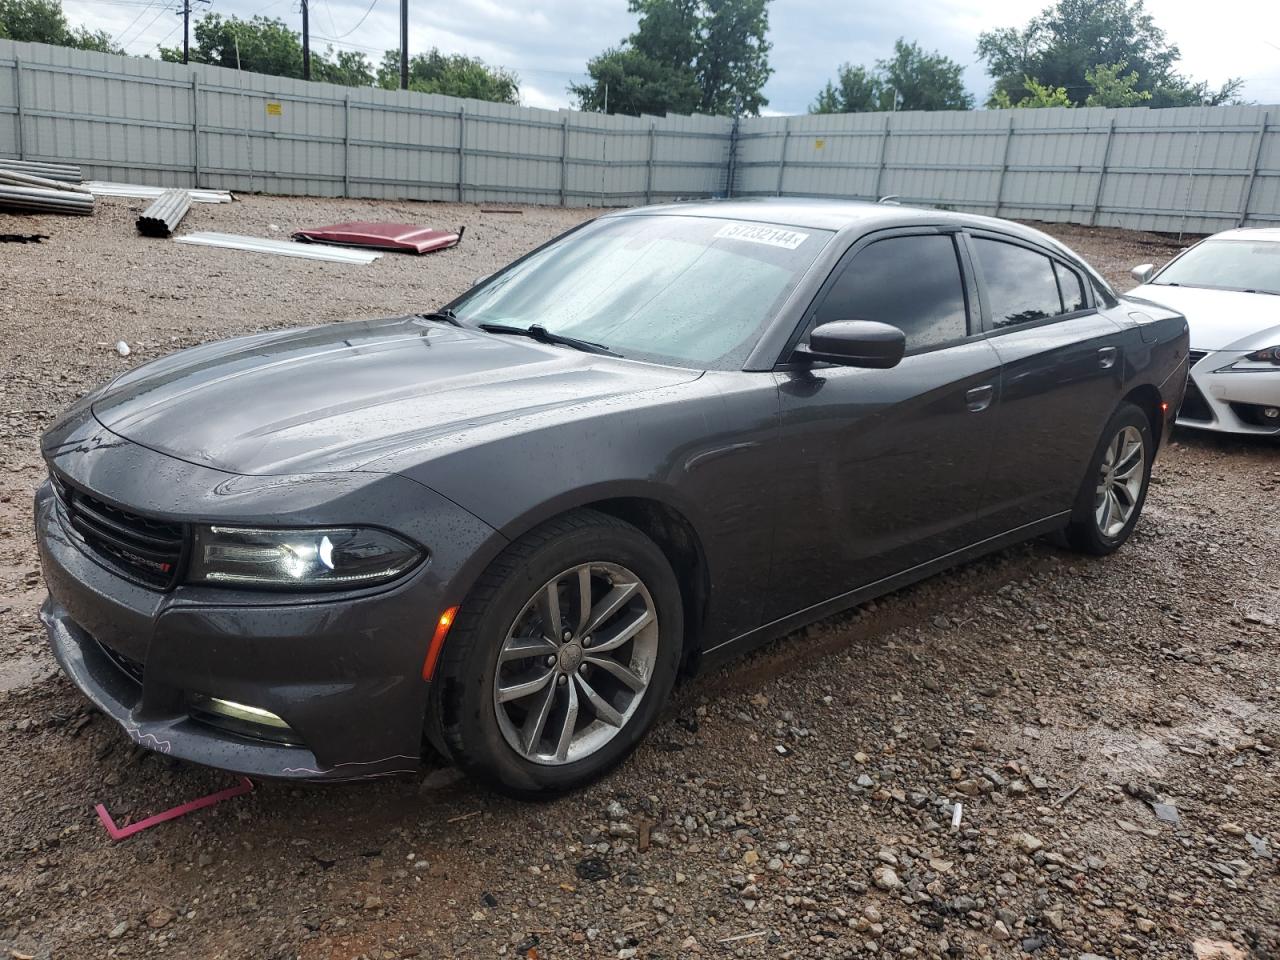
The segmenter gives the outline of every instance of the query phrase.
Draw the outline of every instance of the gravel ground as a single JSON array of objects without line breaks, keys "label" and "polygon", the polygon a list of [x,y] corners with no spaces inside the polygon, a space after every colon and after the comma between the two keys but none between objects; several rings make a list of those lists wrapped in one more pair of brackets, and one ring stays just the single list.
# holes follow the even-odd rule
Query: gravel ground
[{"label": "gravel ground", "polygon": [[[0,245],[0,330],[5,356],[0,400],[0,624],[0,950],[16,957],[386,958],[429,957],[1171,957],[1280,958],[1280,785],[1276,750],[1280,750],[1280,526],[1280,447],[1180,434],[1158,463],[1146,512],[1133,540],[1115,557],[1086,561],[1039,542],[1011,549],[796,634],[727,669],[684,684],[658,728],[634,758],[597,786],[551,803],[525,805],[493,796],[440,767],[406,779],[323,788],[263,782],[249,795],[111,845],[92,813],[95,801],[134,819],[232,783],[230,777],[136,750],[55,672],[35,616],[42,592],[28,504],[42,473],[35,440],[57,410],[112,373],[185,345],[263,328],[425,308],[589,213],[539,208],[508,216],[458,206],[251,198],[231,206],[197,207],[183,228],[284,236],[295,226],[372,216],[469,226],[463,246],[421,259],[389,256],[369,267],[296,261],[140,239],[131,226],[141,202],[103,200],[93,220],[0,217],[0,231],[50,234],[40,246]],[[1167,258],[1177,246],[1150,235],[1051,227],[1122,287],[1132,263]],[[121,338],[134,350],[126,360],[113,351]]]}]

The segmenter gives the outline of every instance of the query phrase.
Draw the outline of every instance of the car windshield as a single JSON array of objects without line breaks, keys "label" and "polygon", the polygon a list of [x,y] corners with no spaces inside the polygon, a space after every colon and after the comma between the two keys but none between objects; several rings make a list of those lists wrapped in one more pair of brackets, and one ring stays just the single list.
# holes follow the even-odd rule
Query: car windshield
[{"label": "car windshield", "polygon": [[626,357],[699,368],[739,369],[763,330],[832,234],[827,231],[770,224],[676,215],[633,215],[600,219],[560,239],[502,273],[453,305],[457,318],[466,325],[490,324],[525,329],[535,325],[552,335],[585,341]]},{"label": "car windshield", "polygon": [[1280,294],[1280,243],[1243,240],[1211,240],[1193,247],[1163,270],[1152,282],[1157,285],[1173,285]]}]

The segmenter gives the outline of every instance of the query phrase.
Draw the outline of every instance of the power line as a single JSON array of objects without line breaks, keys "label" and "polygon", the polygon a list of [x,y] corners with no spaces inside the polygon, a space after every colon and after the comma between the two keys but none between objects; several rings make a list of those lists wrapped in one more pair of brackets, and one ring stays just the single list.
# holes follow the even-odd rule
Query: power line
[{"label": "power line", "polygon": [[386,51],[376,48],[340,40],[318,34],[312,34],[316,39],[335,44],[340,47],[348,48],[374,54],[380,54]]},{"label": "power line", "polygon": [[[150,22],[140,31],[136,33],[130,42],[135,42],[151,29],[169,9],[167,5],[164,5]],[[122,38],[115,41],[119,44],[123,45],[123,40]]]},{"label": "power line", "polygon": [[[337,40],[349,36],[361,27],[372,11],[378,2],[378,0],[372,0],[365,12],[351,29],[341,34],[334,38],[325,38],[328,39]],[[330,11],[330,20],[332,25],[333,19]],[[326,8],[328,8],[328,0],[326,0]]]},{"label": "power line", "polygon": [[130,23],[115,37],[113,42],[118,45],[121,41],[122,36],[134,27],[148,9],[150,9],[158,0],[149,0],[138,13]]}]

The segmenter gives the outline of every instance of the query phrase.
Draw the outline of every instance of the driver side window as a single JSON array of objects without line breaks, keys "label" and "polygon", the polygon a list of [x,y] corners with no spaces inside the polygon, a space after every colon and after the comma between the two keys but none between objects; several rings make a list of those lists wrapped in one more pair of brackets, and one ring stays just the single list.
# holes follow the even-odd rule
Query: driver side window
[{"label": "driver side window", "polygon": [[840,320],[869,320],[890,324],[904,331],[908,352],[960,340],[968,334],[965,296],[957,250],[952,236],[931,234],[894,237],[876,241],[857,253],[842,270],[815,313],[814,325]]}]

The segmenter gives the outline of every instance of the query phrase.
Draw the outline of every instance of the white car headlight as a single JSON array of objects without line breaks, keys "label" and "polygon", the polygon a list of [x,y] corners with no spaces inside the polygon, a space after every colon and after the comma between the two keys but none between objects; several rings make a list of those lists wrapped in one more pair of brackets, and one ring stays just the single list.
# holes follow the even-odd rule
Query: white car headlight
[{"label": "white car headlight", "polygon": [[1280,344],[1257,351],[1248,355],[1245,359],[1251,361],[1263,363],[1269,363],[1280,367]]},{"label": "white car headlight", "polygon": [[288,530],[218,526],[197,526],[187,582],[200,584],[297,590],[355,588],[389,581],[408,571],[424,557],[424,551],[391,533],[377,528],[345,527]]}]

